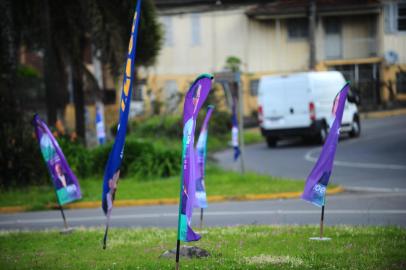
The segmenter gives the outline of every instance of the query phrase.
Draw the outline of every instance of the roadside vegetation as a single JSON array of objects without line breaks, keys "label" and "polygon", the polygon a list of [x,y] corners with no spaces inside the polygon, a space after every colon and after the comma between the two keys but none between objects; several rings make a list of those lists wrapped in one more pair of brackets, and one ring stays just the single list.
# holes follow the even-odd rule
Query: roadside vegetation
[{"label": "roadside vegetation", "polygon": [[[156,116],[132,122],[127,136],[123,163],[121,167],[121,178],[117,194],[116,200],[163,199],[173,199],[178,197],[181,153],[182,121],[180,116]],[[207,169],[207,191],[209,195],[238,196],[248,194],[261,194],[294,191],[301,191],[303,187],[303,182],[249,173],[242,176],[238,173],[226,171],[216,167],[215,162],[210,156],[214,151],[227,148],[231,136],[228,124],[230,117],[229,113],[220,112],[214,114],[209,127],[208,152],[210,164]],[[86,148],[80,142],[71,140],[69,134],[61,134],[56,131],[57,138],[71,168],[78,178],[82,189],[83,201],[100,201],[101,191],[104,170],[113,142],[94,148]],[[32,151],[34,155],[28,155],[27,159],[35,160],[36,168],[28,167],[36,175],[33,181],[26,183],[9,180],[7,185],[0,186],[0,207],[8,207],[21,206],[28,210],[38,210],[55,207],[55,194],[45,164],[42,159],[39,148],[33,144]],[[246,142],[253,143],[262,140],[258,130],[249,130],[244,133]],[[197,126],[196,138],[201,127]],[[202,123],[203,117],[198,123]]]},{"label": "roadside vegetation", "polygon": [[[254,173],[247,173],[243,175],[236,172],[225,171],[210,164],[207,169],[206,186],[208,196],[214,196],[218,195],[225,196],[230,198],[249,194],[271,194],[283,192],[300,192],[303,190],[304,182],[291,179],[285,179],[274,177],[261,175]],[[173,176],[165,178],[155,177],[148,177],[133,175],[130,175],[120,180],[116,195],[116,200],[164,199],[177,199],[179,194],[179,176]],[[21,206],[26,208],[26,210],[40,210],[56,206],[55,194],[51,184],[36,186],[15,189],[0,192],[0,207]],[[102,183],[102,176],[88,178],[81,179],[80,183],[83,197],[82,201],[87,202],[91,201],[100,202]]]},{"label": "roadside vegetation", "polygon": [[[325,235],[331,237],[332,241],[309,241],[309,237],[318,236],[318,226],[261,226],[257,225],[215,228],[205,228],[206,232],[200,241],[188,244],[208,250],[212,255],[207,258],[181,259],[180,269],[298,269],[404,269],[406,262],[406,229],[392,227],[362,227],[342,226],[325,228]],[[158,258],[164,251],[175,248],[176,240],[176,229],[139,228],[127,229],[111,228],[107,250],[102,250],[101,243],[104,228],[81,228],[68,235],[62,235],[57,231],[27,232],[14,232],[0,231],[1,250],[0,257],[0,269],[7,269],[174,269],[174,259]]]}]

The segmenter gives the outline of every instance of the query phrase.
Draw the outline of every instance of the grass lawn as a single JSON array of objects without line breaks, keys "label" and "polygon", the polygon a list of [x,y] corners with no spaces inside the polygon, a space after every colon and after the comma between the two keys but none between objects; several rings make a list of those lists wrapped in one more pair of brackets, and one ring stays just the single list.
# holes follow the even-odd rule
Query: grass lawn
[{"label": "grass lawn", "polygon": [[[352,227],[348,226],[326,227],[325,235],[333,238],[328,242],[308,241],[309,236],[317,236],[319,227],[311,226],[237,226],[239,227],[210,228],[199,242],[188,243],[208,250],[213,256],[203,259],[181,259],[180,269],[339,269],[406,269],[406,230],[393,227]],[[104,228],[94,228],[92,229],[79,229],[69,235],[62,235],[57,231],[33,232],[0,232],[0,269],[174,269],[174,259],[158,258],[165,250],[174,248],[176,241],[176,229],[111,229],[107,250],[102,250],[101,243]]]},{"label": "grass lawn", "polygon": [[[219,195],[232,196],[248,194],[264,194],[297,191],[302,191],[304,186],[304,181],[300,181],[289,179],[285,179],[261,175],[254,173],[248,173],[241,175],[235,172],[226,171],[213,166],[208,166],[206,174],[206,187],[208,195]],[[134,177],[128,177],[120,180],[116,195],[116,200],[177,198],[179,193],[179,177],[174,177],[163,179],[141,179]],[[55,194],[51,186],[52,185],[39,187],[35,186],[11,191],[0,191],[0,207],[9,206],[27,206],[32,210],[44,209],[47,205],[51,205],[55,204]],[[86,179],[80,179],[80,183],[82,191],[83,197],[82,201],[99,201],[101,197],[102,181],[102,176]]]}]

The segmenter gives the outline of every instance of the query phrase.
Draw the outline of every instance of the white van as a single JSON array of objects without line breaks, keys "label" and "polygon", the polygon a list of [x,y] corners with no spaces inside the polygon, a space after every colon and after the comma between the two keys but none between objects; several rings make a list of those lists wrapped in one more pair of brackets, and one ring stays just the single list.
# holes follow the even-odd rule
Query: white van
[{"label": "white van", "polygon": [[[328,71],[324,72],[311,72],[299,73],[283,76],[265,76],[260,79],[258,94],[258,114],[259,122],[262,134],[265,138],[269,147],[275,146],[278,140],[288,137],[297,136],[323,143],[327,137],[333,102],[337,94],[345,84],[346,82],[342,74],[336,71]],[[346,102],[342,121],[341,132],[348,132],[350,136],[355,137],[359,136],[361,128],[359,115],[357,107],[355,103],[359,103],[353,93],[349,93],[347,102]]]}]

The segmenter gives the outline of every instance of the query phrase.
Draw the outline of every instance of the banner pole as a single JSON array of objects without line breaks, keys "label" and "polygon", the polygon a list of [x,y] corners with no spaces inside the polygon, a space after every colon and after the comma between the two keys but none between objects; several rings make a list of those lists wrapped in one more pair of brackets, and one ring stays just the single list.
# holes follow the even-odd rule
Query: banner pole
[{"label": "banner pole", "polygon": [[323,237],[323,233],[324,219],[324,213],[325,207],[323,204],[321,212],[320,228],[320,239],[324,238]]},{"label": "banner pole", "polygon": [[105,231],[103,241],[103,249],[106,249],[107,241],[108,232],[109,226],[110,216],[108,216],[106,223]]},{"label": "banner pole", "polygon": [[111,214],[111,210],[112,210],[111,208],[107,215],[107,217],[105,231],[103,239],[103,249],[106,249],[107,243],[107,241],[109,226]]},{"label": "banner pole", "polygon": [[240,157],[240,166],[241,174],[245,174],[245,165],[244,158],[245,154],[244,139],[244,110],[243,105],[244,107],[243,94],[243,90],[242,88],[240,74],[238,74],[238,85],[237,83],[238,91],[238,119],[239,137]]},{"label": "banner pole", "polygon": [[59,204],[59,208],[64,222],[64,226],[66,230],[68,229],[68,225],[66,219],[63,209],[63,208],[61,204]]},{"label": "banner pole", "polygon": [[180,241],[178,238],[177,242],[176,253],[176,264],[175,269],[178,270],[179,268],[179,261],[180,245]]},{"label": "banner pole", "polygon": [[200,229],[204,228],[203,227],[203,210],[204,212],[203,208],[201,208],[200,217]]},{"label": "banner pole", "polygon": [[68,226],[66,218],[64,213],[62,203],[61,205],[56,189],[56,185],[54,190],[55,192],[56,198],[59,208],[60,211],[63,219],[65,231],[68,230]]}]

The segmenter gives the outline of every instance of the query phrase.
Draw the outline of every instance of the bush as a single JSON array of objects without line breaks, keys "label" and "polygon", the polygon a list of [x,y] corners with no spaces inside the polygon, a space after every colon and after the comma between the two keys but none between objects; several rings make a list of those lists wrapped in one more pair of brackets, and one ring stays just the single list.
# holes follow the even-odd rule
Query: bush
[{"label": "bush", "polygon": [[[181,152],[161,146],[156,146],[149,142],[130,138],[128,138],[125,145],[123,162],[120,169],[121,171],[120,175],[124,177],[128,174],[136,175],[147,179],[153,176],[164,177],[168,177],[179,174],[180,166]],[[87,177],[95,175],[104,175],[104,170],[111,150],[113,145],[112,143],[93,149],[87,149],[81,144],[69,142],[65,140],[59,140],[61,146],[71,168],[78,177]]]},{"label": "bush", "polygon": [[[147,138],[154,137],[170,139],[177,139],[181,140],[183,134],[182,133],[183,123],[182,116],[178,115],[170,115],[166,116],[154,116],[150,118],[142,120],[136,120],[131,123],[131,129],[136,137]],[[221,137],[230,133],[231,125],[231,113],[220,111],[214,111],[211,119],[209,123],[209,130],[210,136]],[[202,110],[198,117],[196,131],[196,137],[197,137],[206,114],[206,110]]]},{"label": "bush", "polygon": [[38,144],[33,133],[33,130],[30,130],[28,126],[22,126],[18,125],[14,126],[7,126],[3,123],[2,125],[0,145],[0,158],[1,162],[0,171],[0,188],[5,189],[33,184],[41,184],[46,183],[49,179],[47,176],[47,168],[43,161]]},{"label": "bush", "polygon": [[152,136],[153,137],[178,138],[182,138],[182,117],[178,115],[169,115],[165,116],[154,116],[147,119],[133,121],[131,124],[131,130],[139,137],[147,138]]}]

